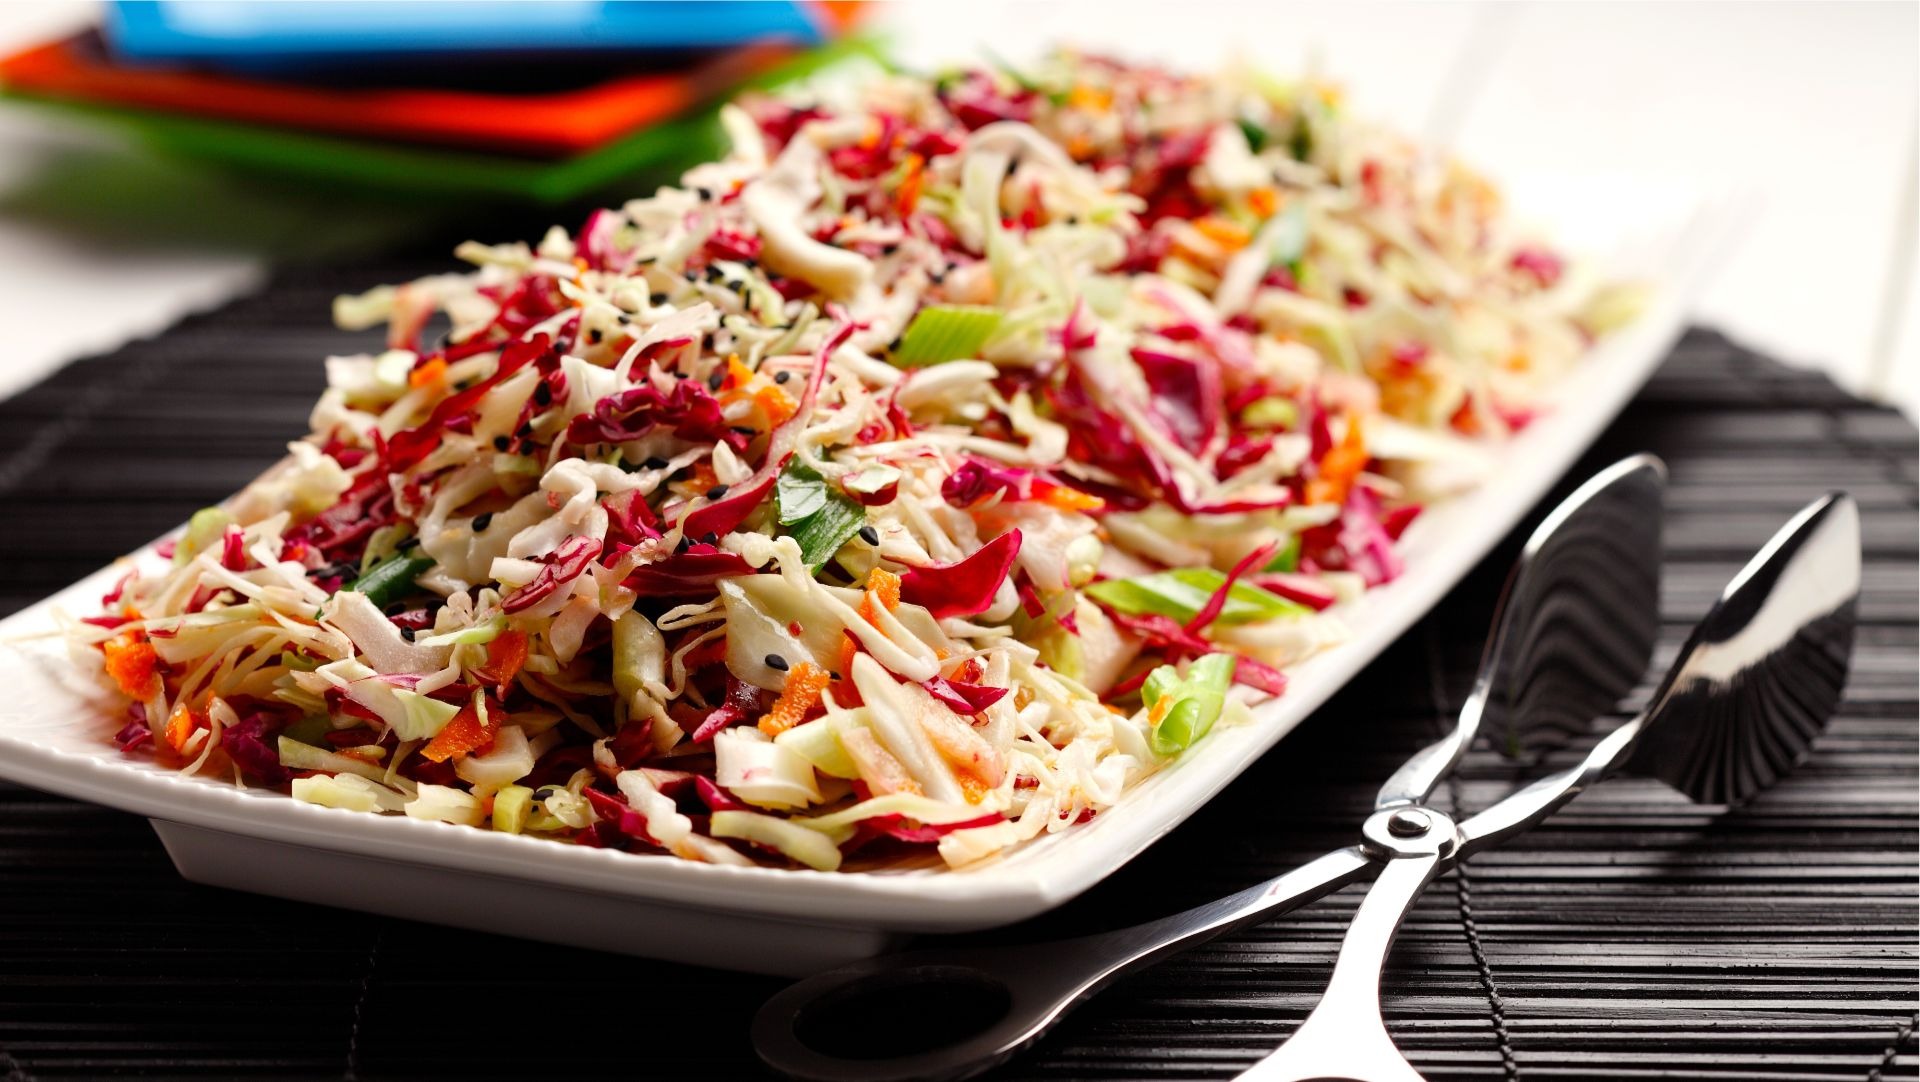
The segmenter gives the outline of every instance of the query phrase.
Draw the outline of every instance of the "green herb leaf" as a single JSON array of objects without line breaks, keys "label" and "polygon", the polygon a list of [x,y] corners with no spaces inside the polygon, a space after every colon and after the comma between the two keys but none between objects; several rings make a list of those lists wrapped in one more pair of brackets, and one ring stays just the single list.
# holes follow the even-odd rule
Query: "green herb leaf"
[{"label": "green herb leaf", "polygon": [[[1195,618],[1225,581],[1225,572],[1206,567],[1177,569],[1128,579],[1109,579],[1083,587],[1083,593],[1126,615],[1155,614],[1185,623]],[[1231,625],[1293,617],[1310,613],[1310,609],[1250,583],[1235,582],[1215,623]]]},{"label": "green herb leaf", "polygon": [[797,457],[782,472],[776,483],[777,520],[797,542],[807,563],[816,568],[826,562],[866,524],[866,511]]},{"label": "green herb leaf", "polygon": [[1263,150],[1270,138],[1264,127],[1245,117],[1240,117],[1235,121],[1242,132],[1251,151],[1257,154]]},{"label": "green herb leaf", "polygon": [[1297,161],[1306,162],[1310,159],[1314,146],[1314,136],[1306,116],[1303,112],[1297,120],[1289,144],[1289,149],[1292,155]]},{"label": "green herb leaf", "polygon": [[892,357],[894,364],[904,367],[917,367],[977,357],[986,343],[999,328],[1004,315],[997,309],[980,306],[941,305],[923,308],[908,327]]}]

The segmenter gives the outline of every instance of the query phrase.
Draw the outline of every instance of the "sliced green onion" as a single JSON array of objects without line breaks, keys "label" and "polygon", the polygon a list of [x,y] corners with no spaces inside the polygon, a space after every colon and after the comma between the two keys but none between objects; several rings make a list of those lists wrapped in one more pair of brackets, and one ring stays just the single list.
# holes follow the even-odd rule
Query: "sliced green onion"
[{"label": "sliced green onion", "polygon": [[[1085,594],[1117,611],[1129,615],[1160,615],[1184,624],[1196,617],[1225,581],[1225,573],[1210,567],[1177,569],[1128,579],[1110,579],[1083,587]],[[1221,624],[1239,624],[1302,616],[1313,611],[1308,608],[1250,583],[1236,582],[1228,594],[1228,599],[1215,621]]]},{"label": "sliced green onion", "polygon": [[777,520],[798,543],[807,565],[817,568],[839,551],[866,523],[866,510],[797,457],[782,472],[776,484]]},{"label": "sliced green onion", "polygon": [[1206,735],[1224,709],[1226,695],[1239,660],[1233,654],[1215,653],[1191,661],[1183,678],[1169,665],[1156,668],[1142,688],[1142,695],[1151,715],[1158,716],[1149,733],[1149,745],[1156,754],[1165,757],[1179,754]]},{"label": "sliced green onion", "polygon": [[359,566],[359,573],[363,575],[372,567],[391,557],[399,551],[402,545],[412,534],[412,528],[402,523],[377,528],[369,538]]},{"label": "sliced green onion", "polygon": [[382,608],[406,595],[413,587],[417,577],[432,567],[435,562],[431,557],[402,555],[392,558],[378,565],[357,579],[344,589],[363,594],[377,607]]},{"label": "sliced green onion", "polygon": [[195,512],[189,520],[188,526],[176,544],[173,560],[175,566],[182,566],[223,537],[227,526],[233,523],[231,515],[221,507],[208,507]]},{"label": "sliced green onion", "polygon": [[917,367],[977,357],[986,343],[999,328],[1003,318],[1002,311],[989,306],[929,306],[921,310],[907,329],[892,357],[894,364],[905,367]]},{"label": "sliced green onion", "polygon": [[281,735],[300,743],[316,747],[324,747],[326,734],[334,730],[329,718],[321,716],[306,716],[286,727]]},{"label": "sliced green onion", "polygon": [[497,616],[478,625],[414,640],[416,645],[430,647],[489,643],[505,630],[506,620],[504,616]]},{"label": "sliced green onion", "polygon": [[1297,571],[1301,550],[1301,540],[1298,533],[1290,536],[1286,542],[1275,554],[1261,570],[1265,572],[1282,572],[1291,573]]},{"label": "sliced green onion", "polygon": [[1292,400],[1278,396],[1269,396],[1257,400],[1247,406],[1241,413],[1241,422],[1250,427],[1291,430],[1298,421],[1298,407]]},{"label": "sliced green onion", "polygon": [[532,790],[525,786],[509,784],[496,791],[491,816],[493,830],[515,834],[522,833],[530,816]]}]

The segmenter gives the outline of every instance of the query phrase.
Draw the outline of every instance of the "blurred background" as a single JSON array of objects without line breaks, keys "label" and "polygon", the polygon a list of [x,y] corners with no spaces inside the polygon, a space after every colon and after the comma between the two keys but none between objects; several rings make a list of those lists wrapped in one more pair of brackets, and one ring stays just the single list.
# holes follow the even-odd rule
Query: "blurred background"
[{"label": "blurred background", "polygon": [[1824,369],[1846,388],[1920,414],[1920,282],[1915,275],[1920,6],[1911,3],[1517,4],[893,3],[438,3],[92,2],[0,3],[0,320],[0,395],[17,389],[64,362],[114,347],[256,286],[282,262],[344,259],[449,229],[496,241],[533,236],[530,222],[575,224],[578,206],[639,192],[715,150],[710,103],[737,87],[855,70],[882,55],[914,69],[995,56],[1016,63],[1058,42],[1199,69],[1237,56],[1285,74],[1311,70],[1346,84],[1351,107],[1447,144],[1494,176],[1648,174],[1743,200],[1748,225],[1701,305],[1696,319],[1787,361]]}]

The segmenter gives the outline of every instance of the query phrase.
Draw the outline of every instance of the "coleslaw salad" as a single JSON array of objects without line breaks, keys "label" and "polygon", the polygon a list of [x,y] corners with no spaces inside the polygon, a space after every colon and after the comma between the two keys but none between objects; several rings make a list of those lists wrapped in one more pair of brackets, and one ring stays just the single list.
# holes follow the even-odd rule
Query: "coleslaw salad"
[{"label": "coleslaw salad", "polygon": [[199,513],[158,566],[136,564],[72,640],[128,699],[124,748],[317,803],[727,864],[792,863],[822,869],[937,858],[961,866],[1093,817],[1262,695],[1284,694],[1286,668],[1341,641],[1340,603],[1403,573],[1393,540],[1425,503],[1488,478],[1500,440],[1528,421],[1542,391],[1632,310],[1632,291],[1604,283],[1506,224],[1491,186],[1459,165],[1345,117],[1334,90],[1235,72],[1201,80],[1065,53],[1032,72],[982,69],[868,85],[855,101],[750,99],[726,112],[735,151],[668,188],[531,245],[461,246],[474,269],[340,300],[340,323],[390,328],[387,352],[328,360],[329,388],[287,459],[224,506]]}]

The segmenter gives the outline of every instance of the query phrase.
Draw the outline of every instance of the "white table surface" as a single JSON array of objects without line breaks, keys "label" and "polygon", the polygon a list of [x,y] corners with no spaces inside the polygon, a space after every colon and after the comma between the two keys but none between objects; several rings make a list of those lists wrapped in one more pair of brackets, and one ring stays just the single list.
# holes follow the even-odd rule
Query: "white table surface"
[{"label": "white table surface", "polygon": [[[1354,106],[1410,130],[1441,135],[1488,172],[1590,172],[1649,163],[1716,189],[1737,186],[1758,196],[1750,229],[1701,303],[1698,318],[1784,359],[1826,368],[1845,386],[1920,413],[1920,277],[1915,276],[1919,5],[1907,3],[1579,4],[1008,3],[897,3],[880,14],[906,61],[923,65],[972,56],[980,45],[1016,61],[1057,42],[1200,68],[1237,54],[1283,72],[1310,65],[1347,85]],[[116,345],[251,287],[274,258],[306,250],[339,223],[339,209],[323,196],[290,203],[237,184],[207,193],[203,174],[134,153],[89,132],[54,126],[28,111],[0,106],[0,395],[69,360]],[[94,5],[76,0],[0,4],[0,50],[10,50],[88,22]],[[104,183],[138,193],[122,222],[76,221],[57,194],[75,185]]]}]

